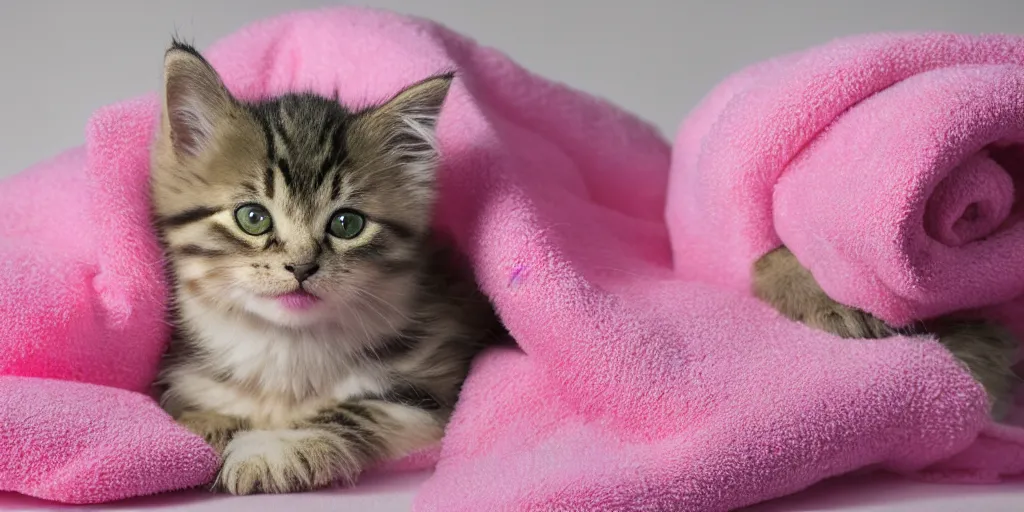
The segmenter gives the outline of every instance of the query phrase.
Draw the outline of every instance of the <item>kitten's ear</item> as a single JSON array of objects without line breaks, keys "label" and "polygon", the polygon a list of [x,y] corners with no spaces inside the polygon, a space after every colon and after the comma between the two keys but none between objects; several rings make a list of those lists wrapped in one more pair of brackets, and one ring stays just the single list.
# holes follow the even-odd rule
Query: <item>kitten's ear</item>
[{"label": "kitten's ear", "polygon": [[195,157],[209,145],[219,121],[228,114],[233,104],[233,99],[213,67],[191,46],[175,41],[165,54],[163,107],[164,125],[175,153],[180,156]]},{"label": "kitten's ear", "polygon": [[399,118],[405,123],[419,125],[426,129],[433,130],[455,75],[450,73],[431,77],[408,87],[400,92],[390,100],[376,109],[374,115]]},{"label": "kitten's ear", "polygon": [[402,160],[431,160],[436,158],[435,130],[440,113],[454,77],[452,73],[431,77],[406,88],[384,104],[368,112],[371,132],[385,139],[379,141]]}]

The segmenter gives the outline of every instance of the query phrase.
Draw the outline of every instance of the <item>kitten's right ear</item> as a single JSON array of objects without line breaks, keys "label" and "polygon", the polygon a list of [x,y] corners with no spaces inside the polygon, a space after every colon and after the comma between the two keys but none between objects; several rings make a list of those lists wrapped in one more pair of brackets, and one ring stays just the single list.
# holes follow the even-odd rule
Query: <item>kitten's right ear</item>
[{"label": "kitten's right ear", "polygon": [[163,107],[164,125],[175,153],[180,156],[193,157],[201,153],[212,140],[218,122],[227,115],[233,104],[233,99],[215,70],[192,46],[174,41],[165,54]]}]

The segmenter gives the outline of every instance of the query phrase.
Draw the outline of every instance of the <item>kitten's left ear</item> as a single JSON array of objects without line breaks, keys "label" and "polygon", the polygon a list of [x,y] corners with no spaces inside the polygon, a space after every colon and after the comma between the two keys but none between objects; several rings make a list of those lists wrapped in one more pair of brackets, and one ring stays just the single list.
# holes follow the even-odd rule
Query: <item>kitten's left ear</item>
[{"label": "kitten's left ear", "polygon": [[454,77],[453,73],[431,77],[406,88],[384,104],[367,113],[368,131],[382,140],[376,141],[385,146],[402,160],[410,161],[436,158],[437,151],[435,133],[438,118]]},{"label": "kitten's left ear", "polygon": [[167,133],[174,151],[180,156],[195,157],[208,147],[221,121],[227,117],[233,105],[233,99],[215,69],[191,46],[175,41],[165,54],[163,115]]}]

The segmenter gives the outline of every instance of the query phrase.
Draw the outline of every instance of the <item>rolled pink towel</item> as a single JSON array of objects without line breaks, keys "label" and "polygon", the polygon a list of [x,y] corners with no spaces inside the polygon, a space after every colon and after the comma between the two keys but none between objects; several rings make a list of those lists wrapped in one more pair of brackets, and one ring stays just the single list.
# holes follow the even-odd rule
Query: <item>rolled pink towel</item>
[{"label": "rolled pink towel", "polygon": [[985,238],[995,233],[1008,219],[1012,211],[1016,197],[1013,179],[1000,162],[994,159],[988,150],[968,157],[934,185],[932,196],[926,199],[924,222],[924,233],[944,246],[959,247]]},{"label": "rolled pink towel", "polygon": [[682,273],[745,289],[752,261],[781,243],[788,246],[834,299],[870,312],[894,324],[1006,302],[1024,293],[1024,229],[1016,202],[1024,165],[1024,38],[941,34],[883,34],[846,39],[748,68],[726,81],[698,107],[679,135],[667,210],[677,268]]}]

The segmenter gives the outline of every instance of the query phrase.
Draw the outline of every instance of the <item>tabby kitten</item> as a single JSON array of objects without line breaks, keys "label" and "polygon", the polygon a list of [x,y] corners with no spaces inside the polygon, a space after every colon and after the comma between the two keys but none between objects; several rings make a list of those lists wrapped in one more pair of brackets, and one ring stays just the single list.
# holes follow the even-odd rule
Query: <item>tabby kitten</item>
[{"label": "tabby kitten", "polygon": [[433,131],[453,76],[437,75],[409,87],[384,104],[353,112],[333,100],[310,94],[290,94],[256,103],[234,99],[210,64],[192,47],[175,41],[165,55],[162,120],[151,165],[155,224],[163,240],[174,288],[172,321],[176,331],[160,374],[161,405],[180,423],[202,437],[224,457],[214,487],[236,494],[293,492],[353,481],[367,465],[406,454],[440,440],[473,356],[499,332],[493,311],[464,267],[457,264],[431,230],[438,154]]},{"label": "tabby kitten", "polygon": [[989,397],[994,417],[999,418],[1005,415],[1010,404],[1013,388],[1018,379],[1012,369],[1018,342],[1012,334],[998,325],[985,321],[957,319],[951,316],[925,321],[908,329],[897,329],[867,313],[841,304],[830,298],[821,288],[807,268],[803,267],[790,250],[783,246],[767,254],[755,262],[753,270],[753,289],[755,296],[766,302],[790,319],[844,338],[883,338],[898,334],[933,334],[985,389]]}]

